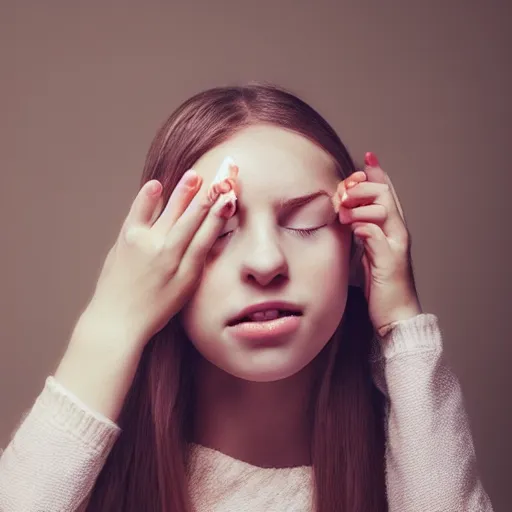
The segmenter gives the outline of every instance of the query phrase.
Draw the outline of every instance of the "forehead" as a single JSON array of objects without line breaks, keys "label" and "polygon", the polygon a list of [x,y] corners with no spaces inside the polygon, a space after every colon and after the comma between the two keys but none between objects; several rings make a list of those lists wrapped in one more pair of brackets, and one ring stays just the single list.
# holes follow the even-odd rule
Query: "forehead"
[{"label": "forehead", "polygon": [[327,152],[308,139],[294,132],[270,125],[255,125],[242,130],[229,139],[203,155],[193,166],[197,173],[203,177],[205,187],[209,185],[215,176],[219,166],[226,156],[231,156],[239,167],[240,200],[250,200],[263,196],[268,198],[275,193],[275,197],[288,197],[314,192],[319,189],[335,190],[340,178],[336,171],[335,162]]}]

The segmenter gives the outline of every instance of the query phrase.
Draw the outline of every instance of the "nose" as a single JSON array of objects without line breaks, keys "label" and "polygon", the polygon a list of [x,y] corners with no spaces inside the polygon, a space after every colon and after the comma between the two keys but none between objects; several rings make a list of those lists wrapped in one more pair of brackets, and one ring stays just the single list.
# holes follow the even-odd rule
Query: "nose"
[{"label": "nose", "polygon": [[257,233],[249,240],[248,238],[244,245],[242,267],[242,277],[245,282],[261,285],[259,286],[277,285],[281,284],[288,279],[288,263],[275,232],[271,229],[261,226]]}]

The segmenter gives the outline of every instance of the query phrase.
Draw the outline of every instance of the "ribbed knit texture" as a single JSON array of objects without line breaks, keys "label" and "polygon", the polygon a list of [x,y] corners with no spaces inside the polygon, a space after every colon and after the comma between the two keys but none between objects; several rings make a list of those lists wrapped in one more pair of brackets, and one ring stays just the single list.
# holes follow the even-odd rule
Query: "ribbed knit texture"
[{"label": "ribbed knit texture", "polygon": [[[387,420],[386,480],[390,512],[492,512],[492,506],[478,478],[472,438],[459,383],[442,359],[442,340],[437,317],[430,314],[422,314],[394,325],[392,331],[380,340],[372,356],[375,381],[388,397]],[[89,408],[49,376],[41,393],[15,433],[0,459],[0,512],[76,512],[91,490],[108,454],[120,433],[117,425]],[[192,445],[189,472],[189,487],[196,512],[312,512],[313,468],[305,466],[285,469],[259,468],[199,445]]]}]

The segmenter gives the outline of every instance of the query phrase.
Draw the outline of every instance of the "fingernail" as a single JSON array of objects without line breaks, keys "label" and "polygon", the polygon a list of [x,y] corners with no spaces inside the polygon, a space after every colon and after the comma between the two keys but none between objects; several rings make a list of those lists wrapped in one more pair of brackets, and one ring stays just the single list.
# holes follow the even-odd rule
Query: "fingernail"
[{"label": "fingernail", "polygon": [[367,152],[365,156],[365,164],[370,167],[380,167],[379,162],[375,154],[371,152]]},{"label": "fingernail", "polygon": [[150,195],[154,195],[155,196],[159,194],[161,189],[161,185],[158,181],[154,181],[148,185],[147,190]]},{"label": "fingernail", "polygon": [[193,169],[190,169],[183,175],[182,182],[184,186],[189,188],[192,189],[196,187],[199,181],[199,177]]},{"label": "fingernail", "polygon": [[350,189],[357,185],[359,183],[355,181],[347,181],[345,185],[346,190],[347,189]]}]

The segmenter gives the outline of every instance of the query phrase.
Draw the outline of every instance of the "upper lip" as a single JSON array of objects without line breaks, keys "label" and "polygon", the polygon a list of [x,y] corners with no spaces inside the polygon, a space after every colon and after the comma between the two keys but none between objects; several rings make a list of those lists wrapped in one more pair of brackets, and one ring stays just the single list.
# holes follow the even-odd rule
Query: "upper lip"
[{"label": "upper lip", "polygon": [[291,302],[285,301],[267,301],[251,305],[243,309],[228,321],[228,325],[233,325],[237,323],[245,317],[250,315],[254,313],[269,310],[276,310],[287,311],[302,314],[302,308],[298,305]]}]

